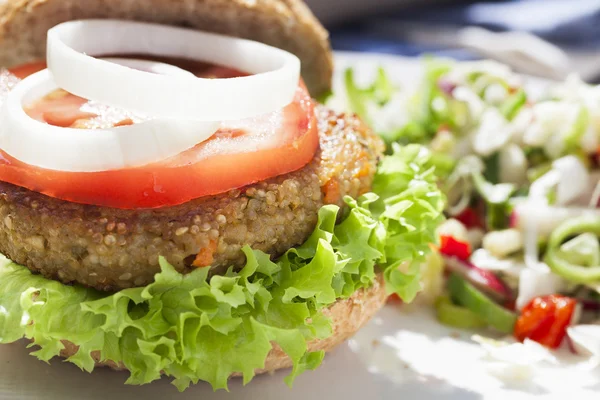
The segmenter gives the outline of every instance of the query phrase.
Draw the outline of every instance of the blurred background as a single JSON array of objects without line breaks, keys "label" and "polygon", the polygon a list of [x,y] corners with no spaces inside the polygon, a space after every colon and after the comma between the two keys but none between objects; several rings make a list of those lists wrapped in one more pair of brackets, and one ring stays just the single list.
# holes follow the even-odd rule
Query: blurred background
[{"label": "blurred background", "polygon": [[430,54],[461,59],[493,58],[506,63],[518,71],[549,78],[561,79],[570,73],[576,72],[589,82],[600,82],[600,0],[507,0],[485,1],[437,0],[306,0],[309,5],[330,31],[333,49],[341,51],[361,51],[413,56]]}]

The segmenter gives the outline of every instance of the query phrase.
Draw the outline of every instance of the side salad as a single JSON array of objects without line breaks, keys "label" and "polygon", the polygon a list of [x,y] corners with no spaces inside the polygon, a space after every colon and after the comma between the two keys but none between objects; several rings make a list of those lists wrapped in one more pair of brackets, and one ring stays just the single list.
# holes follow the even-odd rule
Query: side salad
[{"label": "side salad", "polygon": [[[440,186],[447,197],[445,212],[447,219],[438,229],[439,243],[424,270],[421,297],[434,306],[439,322],[453,327],[467,329],[487,329],[523,342],[536,342],[550,349],[565,348],[575,353],[600,357],[600,86],[590,86],[574,76],[563,82],[546,84],[544,93],[534,95],[524,79],[505,66],[492,61],[458,62],[428,58],[423,79],[417,92],[409,95],[394,87],[382,68],[370,87],[357,86],[351,68],[345,72],[345,83],[349,109],[371,122],[391,148],[397,143],[421,143],[431,148]],[[390,120],[379,116],[400,111],[404,117]]]}]

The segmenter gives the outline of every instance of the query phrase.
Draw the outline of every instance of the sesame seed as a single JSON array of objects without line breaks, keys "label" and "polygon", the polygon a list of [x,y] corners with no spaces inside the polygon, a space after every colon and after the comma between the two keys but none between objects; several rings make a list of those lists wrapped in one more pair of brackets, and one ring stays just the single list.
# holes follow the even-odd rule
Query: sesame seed
[{"label": "sesame seed", "polygon": [[27,240],[35,250],[43,250],[45,246],[45,239],[41,236],[34,236],[27,239]]},{"label": "sesame seed", "polygon": [[108,253],[108,248],[104,245],[101,245],[97,246],[96,250],[98,254],[103,255]]},{"label": "sesame seed", "polygon": [[12,219],[10,215],[7,215],[4,219],[4,223],[6,227],[10,230],[12,230],[13,226],[12,221]]},{"label": "sesame seed", "polygon": [[270,205],[275,204],[277,198],[276,197],[275,193],[270,191],[271,192],[267,192],[266,197],[266,203]]},{"label": "sesame seed", "polygon": [[115,244],[116,244],[117,241],[115,236],[111,234],[104,236],[104,242],[107,246],[111,246]]},{"label": "sesame seed", "polygon": [[98,243],[98,244],[103,242],[103,238],[102,234],[98,233],[96,233],[92,235],[92,238],[93,242]]},{"label": "sesame seed", "polygon": [[134,281],[134,285],[139,287],[140,286],[144,285],[145,281],[146,280],[142,277],[137,277]]},{"label": "sesame seed", "polygon": [[120,276],[119,275],[119,280],[121,280],[123,281],[131,279],[133,275],[131,273],[127,272],[128,273],[125,273]]},{"label": "sesame seed", "polygon": [[120,223],[117,224],[117,233],[121,234],[125,234],[127,231],[127,227],[125,223],[120,222]]},{"label": "sesame seed", "polygon": [[175,235],[177,236],[181,236],[185,234],[189,231],[189,227],[180,227],[175,231]]}]

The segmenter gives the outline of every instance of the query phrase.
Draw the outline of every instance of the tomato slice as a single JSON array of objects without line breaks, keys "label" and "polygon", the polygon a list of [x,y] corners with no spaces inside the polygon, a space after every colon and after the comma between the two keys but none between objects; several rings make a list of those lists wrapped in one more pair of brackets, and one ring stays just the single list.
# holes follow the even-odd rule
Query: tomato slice
[{"label": "tomato slice", "polygon": [[537,342],[545,346],[553,349],[559,347],[565,336],[567,328],[572,318],[577,303],[575,299],[560,295],[551,295],[534,298],[522,311],[522,313],[517,321],[514,332],[515,338],[521,341],[528,338]]},{"label": "tomato slice", "polygon": [[[127,209],[152,208],[177,205],[199,197],[214,195],[297,170],[311,161],[319,144],[318,132],[313,102],[304,84],[300,82],[293,102],[281,110],[254,118],[227,123],[208,140],[178,155],[159,162],[139,167],[99,172],[68,172],[44,169],[23,163],[0,151],[0,181],[9,182],[57,198],[73,202]],[[54,99],[45,98],[27,111],[33,118],[60,126],[85,127],[97,127],[96,115],[100,116],[99,120],[105,121],[107,116],[103,110],[88,112],[81,107],[88,102],[71,94],[53,93]],[[116,113],[109,126],[125,125],[134,122],[127,116]],[[40,69],[38,63],[36,67],[22,67],[10,71],[21,77]],[[210,75],[231,76],[231,70],[224,68],[209,68]]]}]

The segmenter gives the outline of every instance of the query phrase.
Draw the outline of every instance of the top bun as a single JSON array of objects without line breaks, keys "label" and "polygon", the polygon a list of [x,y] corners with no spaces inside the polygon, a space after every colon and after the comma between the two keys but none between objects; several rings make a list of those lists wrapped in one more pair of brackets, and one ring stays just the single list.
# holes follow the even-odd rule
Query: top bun
[{"label": "top bun", "polygon": [[245,38],[261,42],[290,51],[301,59],[303,77],[312,95],[317,96],[330,90],[332,75],[332,57],[327,32],[302,0],[73,0],[9,0],[0,6],[0,65],[8,67],[45,58],[46,34],[51,27],[68,20],[102,18],[134,20],[180,26]]}]

